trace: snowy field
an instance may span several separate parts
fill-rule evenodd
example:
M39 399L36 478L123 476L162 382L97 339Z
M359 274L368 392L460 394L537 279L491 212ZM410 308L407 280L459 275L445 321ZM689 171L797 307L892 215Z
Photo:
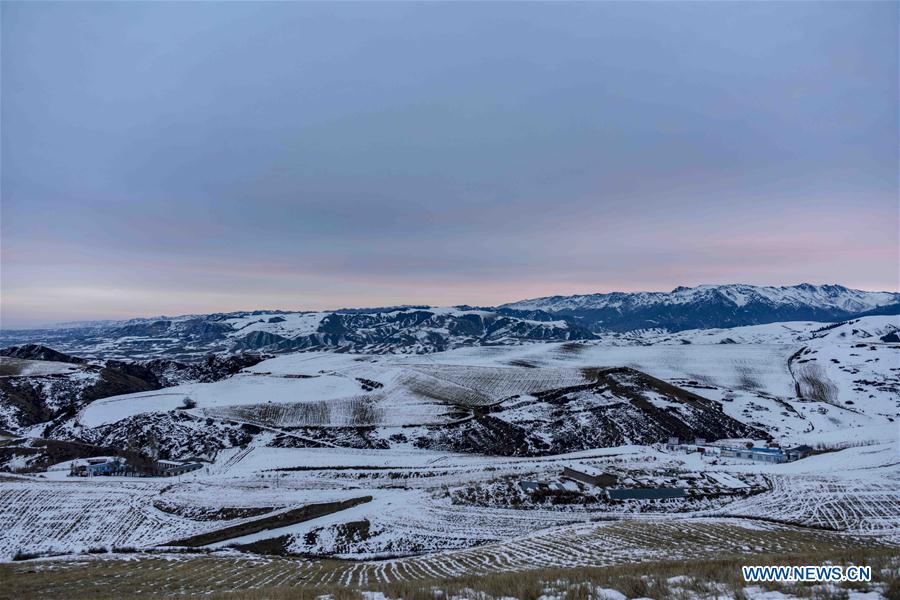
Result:
M91 403L78 416L78 422L84 427L95 427L145 413L163 413L184 408L184 398L196 401L194 413L281 426L352 426L361 425L406 426L447 422L452 407L489 405L517 394L530 394L554 388L581 384L587 381L580 368L520 369L484 366L432 365L405 364L394 359L361 355L352 356L327 353L310 353L284 356L260 363L245 372L220 382L187 384L151 392L114 396Z
M748 461L707 458L639 446L612 448L544 458L503 458L416 451L272 448L253 446L235 453L225 451L209 468L174 479L143 479L104 477L75 479L59 476L65 469L35 477L8 477L0 490L0 520L16 525L4 530L0 551L8 558L19 551L69 554L94 548L154 547L169 541L231 525L233 521L197 520L178 514L204 509L263 507L271 511L368 495L374 500L331 516L213 545L217 547L291 535L291 551L363 558L444 550L443 564L450 564L457 551L462 562L473 552L487 562L517 567L589 564L604 557L584 547L583 537L610 524L586 525L599 519L653 521L734 518L737 527L821 527L848 538L900 545L900 474L897 441L882 444L854 447L782 465L765 465ZM558 478L564 466L586 462L598 468L653 473L714 473L723 482L766 480L769 490L755 495L702 500L679 507L656 507L640 504L513 507L489 496L471 504L462 490L492 490L495 481ZM528 546L548 535L562 546L559 552L531 554L509 548L510 543ZM365 539L341 539L340 523L367 521ZM581 541L577 552L561 541L570 535Z
M1 476L0 511L0 554L3 561L36 555L68 557L109 550L111 558L134 557L137 550L170 556L172 542L199 535L235 531L200 548L220 560L261 561L260 576L248 576L239 583L244 590L274 581L358 585L547 568L615 565L644 560L684 560L744 553L794 553L810 548L900 549L900 363L900 344L879 341L896 324L896 317L874 317L825 329L818 323L790 323L722 330L618 335L597 341L468 348L422 356L297 353L266 360L228 379L94 401L73 418L76 428L107 426L138 415L187 413L199 420L252 424L259 428L249 443L219 450L202 469L176 478L68 477L68 461L43 473ZM310 448L296 427L359 428L386 439L395 433L424 434L429 426L455 424L460 411L527 411L542 391L583 386L593 380L593 368L629 366L714 401L730 417L759 427L783 444L819 445L826 452L781 465L665 450L665 445L628 445L541 457L497 456L429 450L398 442L387 448L342 448L339 439ZM532 499L519 488L523 481L561 482L563 469L578 464L617 475L637 486L685 485L698 491L684 500L611 502L597 499L589 485L575 485L586 501L557 503ZM278 517L300 508L366 498L350 508L306 520L279 525ZM672 411L671 400L650 398L656 409ZM284 556L253 557L260 547ZM352 560L326 563L297 556ZM258 520L272 520L269 528L252 527ZM186 396L197 403L185 408Z

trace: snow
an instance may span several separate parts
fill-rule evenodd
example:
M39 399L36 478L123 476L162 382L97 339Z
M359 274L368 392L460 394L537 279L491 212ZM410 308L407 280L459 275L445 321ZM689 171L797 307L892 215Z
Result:
M579 462L571 465L572 469L590 476L598 476L603 474L603 471L595 468L589 465Z
M334 375L322 375L304 379L289 379L274 377L257 377L250 374L240 374L232 378L212 383L195 383L176 386L153 392L129 394L107 398L91 403L79 414L78 421L84 426L95 427L147 412L165 412L182 408L184 398L189 397L197 402L197 408L191 410L196 412L217 407L278 403L292 404L328 400L360 394L362 390L357 382L351 378Z
M300 312L298 313L287 313L245 316L231 318L224 321L235 329L227 335L234 337L242 337L250 333L259 331L292 338L297 336L315 333L323 318L330 313L320 312ZM276 318L275 323L269 321Z
M701 285L694 287L680 287L670 292L647 292L595 294L568 296L553 296L521 301L503 305L503 308L522 310L545 310L552 311L607 308L616 308L624 306L644 307L659 305L677 305L694 303L716 295L727 300L736 307L746 306L750 301L759 301L779 306L810 306L843 310L851 312L861 312L900 301L900 294L892 292L867 292L830 285L816 286L805 284L794 286L755 286L739 284L725 285Z
M69 460L53 466L44 474L11 478L0 487L0 520L15 525L0 532L0 558L7 560L17 551L80 552L97 545L148 548L240 522L244 517L203 521L191 517L190 510L250 508L284 511L311 503L372 496L372 501L334 514L213 544L210 550L287 535L294 553L358 559L341 564L334 581L349 582L366 568L388 581L412 573L452 576L487 570L593 566L641 560L696 559L696 548L671 543L686 529L704 537L704 551L736 554L750 545L770 551L801 529L783 523L811 526L806 533L827 541L900 543L900 421L895 390L899 345L879 341L897 324L897 317L868 317L826 329L821 323L797 322L672 334L656 331L604 336L596 341L465 348L424 356L394 356L313 352L284 355L262 362L227 380L102 399L87 406L76 418L83 427L97 427L140 414L179 410L186 395L198 402L189 415L265 425L247 446L222 449L209 467L180 478L68 477ZM488 456L424 450L398 443L390 448L272 447L276 438L302 437L294 427L360 426L358 408L366 406L365 427L421 434L425 425L450 422L453 405L478 406L494 415L534 416L550 408L535 397L542 390L584 384L586 367L630 366L720 403L725 413L743 422L758 423L784 445L825 444L835 450L784 464L762 464L697 453L667 452L664 447L630 445L534 458ZM520 481L557 481L569 465L584 465L581 470L621 473L623 483L665 485L670 480L713 491L715 497L688 499L674 510L647 502L573 505L503 504L502 488ZM313 327L320 312L234 316L242 331ZM803 366L815 365L836 391L828 401L797 397L795 378ZM341 524L367 521L368 538L342 539ZM669 399L652 396L649 401L662 408L677 408ZM311 423L309 413L326 406L321 422ZM470 489L478 501L460 501ZM611 598L624 597L613 589L602 591ZM275 315L286 321L267 323ZM777 539L766 547L767 534Z
M712 472L708 475L723 485L731 489L741 489L747 487L745 483L727 473L720 473Z
M487 405L513 395L584 383L584 377L579 369L527 369L446 366L402 361L394 358L327 353L302 353L283 356L263 362L231 378L217 382L184 384L157 391L115 396L91 403L78 415L78 422L85 427L96 427L147 412L165 412L183 408L183 399L190 396L198 405L188 412L278 426L330 425L335 426L373 425L402 426L442 423L447 421L454 404Z
M537 344L519 347L462 348L438 354L397 360L401 363L414 361L476 366L489 364L508 365L514 361L523 361L542 367L607 367L628 366L665 380L695 380L728 388L755 386L781 396L792 396L794 384L786 361L797 347L785 344L635 345L612 346L599 342L585 342L577 354L571 355L563 350L564 344Z

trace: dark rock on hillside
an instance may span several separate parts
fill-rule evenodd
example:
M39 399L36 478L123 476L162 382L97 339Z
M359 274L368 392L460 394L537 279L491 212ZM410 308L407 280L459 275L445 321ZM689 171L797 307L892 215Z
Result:
M138 363L111 360L106 362L101 372L109 375L111 380L115 380L118 376L122 376L130 378L131 387L138 385L144 385L148 389L160 389L163 385L152 370L143 364ZM113 391L111 388L104 391ZM109 395L118 395L116 394L106 394ZM138 391L146 391L144 390L135 390ZM129 392L120 392L123 393L131 393Z
M38 344L28 344L21 346L13 346L0 350L0 356L33 360L52 361L76 364L82 364L86 362L84 359L59 352L51 348Z
M58 422L72 416L82 407L96 400L117 395L155 390L187 382L209 382L221 380L263 360L263 356L243 353L224 357L208 356L201 362L189 364L163 359L142 362L108 361L102 364L85 364L76 371L58 374L4 377L0 378L0 410L0 428L17 431L24 427L47 422ZM47 356L61 354L48 348Z
M95 384L87 388L84 399L88 402L98 399L116 395L147 391L160 389L162 386L149 370L140 366L116 361L109 361L100 371L100 380Z
M620 308L564 309L558 313L560 317L575 320L597 331L611 331L622 332L642 329L661 328L671 331L680 331L690 329L725 328L785 321L813 321L826 322L844 319L853 314L846 311L811 307L768 307L752 306L736 307L725 301L713 300L679 305L640 307L626 312Z
M90 429L71 429L63 430L53 435L69 439L75 439L92 445L116 448L137 452L160 459L185 459L193 457L205 457L211 459L221 449L248 444L252 439L252 435L239 426L231 425L216 421L201 419L182 411L174 411L166 413L144 413L113 423Z
M167 334L171 321L165 320L159 320L157 321L128 325L115 330L114 333L120 337L129 337L133 336L137 337L158 336Z
M895 303L875 308L871 310L855 314L854 318L869 316L883 316L900 315L900 303Z
M418 447L505 456L538 456L629 444L649 444L663 442L674 436L684 439L704 438L708 440L740 437L769 438L766 432L744 424L726 415L718 403L630 368L617 368L592 371L593 383L536 393L537 403L531 399L514 399L506 401L486 412L476 411L472 418L451 425L429 427L429 435L418 438L415 443Z
M240 353L226 356L210 355L205 358L201 363L194 365L199 371L198 380L199 382L217 381L228 377L235 374L244 369L255 365L271 357L270 355L264 355L249 353Z
M0 414L0 427L6 430L15 432L24 427L48 421L61 413L66 407L75 405L74 400L62 401L61 406L53 406L46 398L47 393L40 384L33 378L24 379L20 378L0 378L0 405L4 409ZM71 396L80 398L80 390L66 390Z
M232 332L232 327L224 323L217 323L209 322L201 318L178 322L175 328L180 335L192 341L205 342L224 339L227 333Z
M161 385L151 372L137 365L111 361L104 366L88 365L75 372L56 375L10 377L0 378L0 407L7 409L0 412L0 426L14 431L21 428L74 415L83 406L95 400L111 396L159 389Z
M109 333L116 337L177 337L196 343L205 343L224 339L232 329L228 324L205 318L192 318L181 320L162 320L134 323L113 330Z
M226 356L208 355L202 361L193 363L185 363L164 359L156 359L142 362L138 364L153 373L163 388L189 382L210 382L222 380L264 360L268 356L248 353L240 353Z

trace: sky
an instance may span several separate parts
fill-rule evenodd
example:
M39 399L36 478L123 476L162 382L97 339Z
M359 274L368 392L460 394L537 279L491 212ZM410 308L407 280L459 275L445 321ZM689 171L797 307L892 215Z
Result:
M837 283L864 289L898 291L898 20L897 2L633 3L60 3L2 2L0 326L10 328L60 321L267 308L316 309L413 304L492 304L554 294L671 289L679 285Z

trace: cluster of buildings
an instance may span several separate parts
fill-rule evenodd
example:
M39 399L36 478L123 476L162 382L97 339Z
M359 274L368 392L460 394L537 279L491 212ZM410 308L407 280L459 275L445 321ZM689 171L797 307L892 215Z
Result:
M622 485L632 485L638 483L627 479L621 481L618 475L597 469L587 464L577 463L563 468L562 482L545 482L523 481L518 484L524 492L531 494L539 492L549 493L580 492L579 483L599 488L610 501L632 500L654 500L659 499L682 498L688 495L683 487L622 487Z
M795 461L810 455L813 451L812 447L805 445L799 445L791 448L746 446L742 447L716 444L707 444L705 440L699 438L692 443L681 442L677 436L669 439L666 445L666 450L688 453L696 452L726 458L734 458L774 464Z
M135 470L127 463L125 458L119 457L99 457L72 461L70 468L70 476L79 476L83 477L96 476L131 476L135 475Z
M666 467L654 470L617 470L613 468L604 469L580 462L574 462L563 468L559 482L521 481L518 486L525 492L532 495L554 496L572 492L577 493L586 488L594 488L591 494L604 496L611 502L634 500L661 500L691 498L714 498L726 495L747 494L760 487L760 481L753 476L701 469L697 471L684 470ZM773 463L795 460L809 454L813 449L806 446L785 449L779 448L735 448L728 446L711 446L699 439L693 444L683 444L674 438L666 446L671 450L686 452L698 452Z
M637 483L632 481L622 481L617 474L599 470L589 465L577 463L564 468L562 475L566 478L590 485L602 489L609 500L636 500L681 498L686 496L686 490L681 487L662 487L658 486L652 487L643 486L639 487L622 487L622 484L631 485Z
M542 492L553 493L576 492L580 491L576 483L570 482L550 482L528 481L522 481L518 483L522 490L527 493L535 493Z
M203 468L204 464L198 460L182 460L178 461L160 460L153 461L146 465L139 466L128 462L124 457L97 457L72 461L69 475L82 477L103 476L160 477L177 476Z

